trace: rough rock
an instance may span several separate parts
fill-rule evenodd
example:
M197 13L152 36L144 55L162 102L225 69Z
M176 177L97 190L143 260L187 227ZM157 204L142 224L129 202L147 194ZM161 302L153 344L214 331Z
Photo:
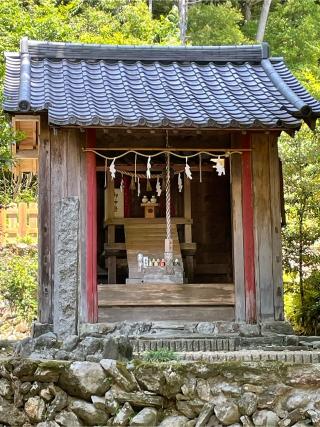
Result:
M164 418L158 427L185 427L187 422L189 421L187 417L183 416L171 416Z
M107 422L109 417L107 413L104 411L96 408L94 405L83 400L72 400L70 404L69 403L69 407L86 425L91 426L103 425Z
M273 427L278 425L279 419L279 418L273 411L267 410L260 410L262 411L257 411L253 414L252 419L255 426Z
M55 355L55 358L58 360L68 360L69 358L69 352L68 352L64 350L58 350Z
M37 427L60 427L58 423L54 421L44 421L39 423L38 422Z
M257 397L254 393L248 392L244 392L240 398L237 403L241 415L245 415L250 416L257 410Z
M50 402L53 398L54 397L52 393L51 387L48 387L41 389L39 394L42 399L47 402Z
M128 402L133 406L142 407L146 406L157 407L162 407L164 403L164 400L162 396L155 395L147 392L136 391L131 393L127 392L117 389L112 388L112 393L115 399L121 403Z
M258 324L252 324L243 323L239 324L239 330L240 336L247 337L259 336L260 334L260 328Z
M135 390L139 390L139 386L136 379L132 372L127 369L124 364L123 364L111 359L104 359L99 362L108 376L109 376L123 389L128 392L134 391Z
M64 338L71 334L77 335L78 311L78 297L79 275L78 245L79 225L79 197L66 197L56 203L54 238L55 239L54 252L54 283L55 287L53 308L54 306L53 319L54 331L56 331L59 337Z
M37 396L29 398L25 404L25 412L31 421L35 422L39 422L45 419L44 418L46 408L45 403L39 396Z
M79 342L79 338L78 335L68 335L64 340L61 347L61 350L68 352L70 352L74 350Z
M13 391L11 385L11 384L8 379L2 378L0 380L0 396L5 397L3 398L10 399L13 395Z
M131 360L133 353L133 348L128 337L126 336L121 336L117 337L109 337L104 339L103 346L103 359L126 360Z
M98 409L105 410L105 399L104 397L96 396L91 396L91 400L94 406Z
M27 422L27 418L25 414L21 411L13 404L4 399L5 398L0 397L0 423L3 423L4 425L15 426L19 426Z
M21 381L33 381L34 379L34 374L38 366L38 364L36 361L28 359L22 359L15 367L13 371L14 376L18 377Z
M52 383L58 382L60 375L59 368L58 370L54 369L50 369L46 368L38 367L34 375L35 380L39 381L40 382L54 382Z
M209 420L213 414L214 412L214 405L211 403L206 403L203 407L200 413L196 423L196 427L206 427L208 424Z
M58 340L56 335L52 332L48 332L46 333L41 335L37 338L34 341L34 349L37 350L44 348L48 349L49 348L55 348L59 346Z
M73 396L89 399L91 395L103 395L110 387L109 383L105 377L104 371L99 364L83 361L85 362L73 362L68 369L63 372L60 377L59 383L63 389Z
M225 401L227 402L222 402L215 406L214 409L215 414L219 421L221 421L223 424L228 425L238 422L240 419L240 415L239 410L237 406L233 401L229 400Z
M243 427L254 427L254 425L251 420L249 416L245 415L240 417L240 421L242 422Z
M130 417L131 419L134 414L134 411L131 406L128 402L126 402L116 415L114 418L113 423L113 425L118 426L127 426L129 423Z
M173 370L169 368L164 370L163 373L165 379L164 383L162 383L160 390L161 394L162 394L166 397L170 398L174 396L175 394L179 393L184 382L184 378L176 372Z
M212 398L210 386L208 382L204 379L200 379L202 378L198 379L196 389L198 395L200 399L208 402Z
M80 342L78 346L79 350L83 352L86 356L88 355L92 355L98 352L102 349L102 344L103 342L101 338L98 338L89 336L87 337L86 337Z
M310 402L311 400L311 396L308 390L298 390L291 393L285 403L285 407L289 412L295 409L299 408L303 408L307 406Z
M30 390L32 386L31 382L23 382L20 387L20 392L23 394L27 394Z
M181 390L183 394L191 399L196 397L196 390L197 382L196 378L192 377L188 377L185 381L185 383L181 386Z
M194 418L198 416L201 412L204 404L202 403L204 402L199 399L192 399L194 400L186 401L177 401L176 406L179 412L181 413L185 416L189 418Z
M49 406L47 410L47 416L49 420L52 420L56 414L62 410L67 406L68 402L68 396L66 392L56 385L54 388L54 394L55 396L53 400Z
M157 366L150 365L150 366L137 367L135 371L137 380L140 386L144 389L153 392L159 392L161 386L164 381L164 376L162 370L159 370Z
M119 404L115 399L112 390L110 390L106 392L105 397L105 409L109 414L114 415L116 414L119 408Z
M142 426L151 427L156 426L157 420L157 410L154 408L146 407L141 410L138 414L133 417L130 423L130 426Z
M306 418L305 411L304 409L298 408L289 413L285 418L279 421L278 426L281 427L285 427L290 426L296 423L305 419Z
M320 411L315 409L308 409L306 412L307 415L311 418L312 424L316 427L320 427Z
M269 322L263 322L261 325L261 335L279 334L284 335L293 335L294 333L293 329L290 323L286 321L271 321Z
M81 425L77 416L72 412L71 412L64 410L65 411L61 411L57 416L56 414L55 420L58 424L64 427L78 427Z

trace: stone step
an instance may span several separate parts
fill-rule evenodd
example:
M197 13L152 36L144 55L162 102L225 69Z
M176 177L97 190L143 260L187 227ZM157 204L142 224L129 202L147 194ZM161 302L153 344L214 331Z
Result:
M320 351L317 350L311 351L302 350L298 351L291 351L287 350L281 351L239 350L240 351L220 352L222 351L212 352L183 352L176 354L180 360L193 361L221 362L234 361L252 362L271 361L279 361L297 364L301 364L320 363Z

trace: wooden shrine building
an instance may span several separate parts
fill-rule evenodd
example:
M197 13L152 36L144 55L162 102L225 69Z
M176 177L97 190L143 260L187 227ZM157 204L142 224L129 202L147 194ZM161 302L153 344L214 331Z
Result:
M205 47L117 46L38 42L23 38L19 53L6 53L6 73L4 109L17 120L39 122L39 321L54 324L54 330L62 335L77 333L80 323L152 320L212 321L217 320L255 322L283 319L283 297L281 255L281 227L283 208L281 171L276 141L282 131L294 134L304 120L311 128L320 114L320 104L308 94L286 67L282 58L270 58L268 45Z

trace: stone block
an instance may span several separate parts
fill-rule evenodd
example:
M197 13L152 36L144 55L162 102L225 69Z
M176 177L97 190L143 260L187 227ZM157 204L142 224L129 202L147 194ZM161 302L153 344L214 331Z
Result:
M54 331L59 337L66 338L70 335L77 335L78 313L78 298L79 276L79 201L78 197L69 197L63 199L56 204L55 217L55 250L54 257L55 261L54 270L54 310L53 319Z

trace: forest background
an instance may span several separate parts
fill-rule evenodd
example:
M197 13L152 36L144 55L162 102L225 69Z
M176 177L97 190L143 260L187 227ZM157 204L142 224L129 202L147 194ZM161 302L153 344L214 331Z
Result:
M4 73L4 51L18 51L21 37L27 36L31 39L54 41L113 44L151 44L180 45L181 15L181 1L175 0L0 0L0 97L2 96ZM283 252L286 316L293 324L298 333L319 334L320 315L320 124L313 132L305 124L293 138L283 133L279 144L283 167L286 217L286 225L283 229ZM264 40L269 42L273 56L283 56L290 69L300 81L316 98L320 100L320 0L272 0ZM187 8L187 17L184 21L186 45L254 44L263 0L183 0ZM36 287L37 263L35 250L23 252L2 249L0 263L0 308L8 305L18 318L24 317L28 322L36 314ZM13 132L7 117L0 111L0 207L21 200L29 201L36 198L36 186L28 181L16 183L10 172L12 162L11 147L21 136Z

